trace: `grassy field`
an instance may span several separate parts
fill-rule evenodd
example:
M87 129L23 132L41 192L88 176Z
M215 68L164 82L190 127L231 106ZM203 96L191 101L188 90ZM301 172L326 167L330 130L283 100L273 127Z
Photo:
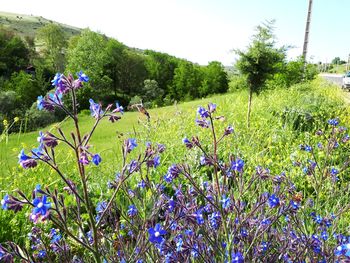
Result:
M223 133L225 126L232 125L235 131L233 136L218 150L222 155L227 157L230 153L242 157L248 165L251 173L258 164L270 169L272 174L278 174L283 170L293 174L291 157L298 149L299 144L307 142L317 129L325 127L327 120L339 116L344 125L349 123L348 107L344 103L342 98L343 94L340 89L321 80L316 80L310 84L299 84L287 90L277 90L265 91L253 99L251 127L247 129L246 116L246 107L248 95L246 91L240 91L230 94L217 96L157 109L150 110L151 121L147 122L146 118L138 112L126 112L120 121L113 124L104 119L96 131L91 141L91 152L100 153L103 160L99 168L91 167L88 171L91 175L91 186L94 190L94 195L102 197L106 195L107 181L113 179L116 173L121 167L121 144L125 138L136 138L140 147L133 153L133 157L142 152L147 141L165 144L167 150L161 160L161 164L155 176L163 176L171 163L180 162L198 163L199 157L198 152L187 152L181 142L183 138L197 135L202 138L203 144L209 143L206 131L195 125L196 111L197 107L212 102L217 104L218 115L222 115L226 118L217 124ZM23 147L27 152L38 145L36 141L38 131L25 134L11 134L7 139L0 142L0 197L5 193L9 193L18 188L29 194L38 183L44 186L61 187L58 176L42 163L33 169L23 170L17 163L17 155ZM25 217L27 212L20 213L18 217L12 217L10 213L0 212L1 222L8 222L0 227L0 242L18 233L17 239L21 240L28 225L19 216ZM57 155L59 165L68 176L75 179L73 154L64 145L59 145ZM73 128L72 122L66 121L47 127L41 131L48 130L55 134L57 127L61 127L67 135ZM81 115L80 124L83 131L88 131L93 123L92 117L87 115ZM299 186L307 188L302 179Z
M53 23L61 26L64 31L69 37L71 36L80 34L81 29L71 26L55 22L42 17L35 16L31 15L27 15L17 14L5 12L0 12L0 25L4 26L4 27L9 29L19 35L23 37L29 36L30 37L35 37L36 31L48 24Z

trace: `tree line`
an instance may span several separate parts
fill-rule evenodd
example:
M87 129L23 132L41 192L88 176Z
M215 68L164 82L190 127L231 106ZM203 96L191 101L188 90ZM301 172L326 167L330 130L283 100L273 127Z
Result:
M147 107L154 107L172 104L176 101L184 101L207 96L211 94L223 93L228 90L228 79L223 65L216 61L210 62L206 67L167 54L149 50L141 50L130 48L118 41L87 29L82 30L81 34L68 38L65 32L59 25L49 24L38 31L35 38L26 37L24 40L14 33L4 28L0 28L0 120L27 117L26 130L34 129L62 118L63 114L58 112L50 115L36 111L35 104L37 96L45 94L52 88L50 82L56 73L75 73L83 70L90 78L92 82L78 93L79 110L89 108L88 99L92 98L104 104L118 102L122 105L126 106L131 103L142 101Z

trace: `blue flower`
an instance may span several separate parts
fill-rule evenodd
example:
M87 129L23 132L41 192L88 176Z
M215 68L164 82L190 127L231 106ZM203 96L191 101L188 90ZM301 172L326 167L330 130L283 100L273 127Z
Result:
M200 209L196 211L195 216L197 223L200 225L204 224L204 218L202 213L202 209Z
M335 176L340 172L335 168L331 168L330 174L333 176Z
M45 250L40 250L38 254L38 258L43 259L41 258L45 258L47 254Z
M244 161L241 159L236 159L236 160L231 162L231 169L239 172L242 172L243 170L244 165Z
M100 164L102 160L99 154L95 154L94 156L93 154L92 161L95 165L99 165Z
M129 153L135 148L137 147L136 139L132 138L130 138L126 140L125 139L124 143L126 151Z
M222 207L223 209L227 209L230 205L230 198L228 197L225 196L227 195L223 195L221 200L219 201L222 203Z
M41 197L35 198L33 201L34 209L33 207L32 214L35 215L40 215L45 216L50 208L51 208L51 203L47 201L47 197L48 196L44 195Z
M274 194L270 195L270 196L268 200L269 205L271 208L275 208L276 207L280 204L279 199L275 194Z
M107 202L105 201L101 201L103 202L98 202L96 208L96 212L99 213L104 213L102 212L106 209L107 205Z
M173 212L174 208L175 210L176 203L173 199L172 197L170 200L169 198L168 206L168 210L169 212Z
M328 120L328 124L332 125L333 126L337 126L339 123L338 119L336 118L332 119L330 119Z
M218 229L219 227L220 222L221 218L220 214L219 212L215 212L213 213L209 216L209 218L210 226L214 229Z
M338 256L344 255L348 258L350 258L350 243L346 243L344 244L343 244L337 247L336 252L335 250L335 255Z
M83 82L88 82L89 81L89 77L84 73L81 71L78 73L77 74L77 75L80 81Z
M157 168L160 164L160 156L156 155L158 156L155 156L153 160L153 164L154 168Z
M244 263L244 259L243 255L239 252L235 253L233 252L231 255L232 261L231 259L231 263Z
M209 116L209 112L204 108L200 106L199 108L198 106L197 113L203 118L208 118Z
M163 238L162 236L166 235L167 233L162 227L160 224L155 224L157 225L153 228L149 228L148 230L149 236L149 241L153 243L157 243L158 244L162 242Z
M326 231L323 231L321 234L321 238L326 241L328 239L328 235Z
M138 188L142 188L142 189L146 187L146 184L144 180L141 180L137 185Z
M128 210L127 212L129 217L133 217L133 216L137 215L138 211L135 205L130 205Z
M42 110L44 107L44 99L42 95L41 95L37 97L37 108L38 110Z
M1 206L3 210L7 210L8 208L9 199L9 195L7 194L6 194L1 201Z
M57 85L61 82L61 78L63 77L63 74L60 73L56 73L56 74L53 80L51 82L53 87L54 86L59 86Z
M181 252L182 250L183 240L181 236L177 239L176 246L176 250L177 252Z
M305 145L304 151L305 150L307 152L311 152L312 151L312 147L308 145Z
M91 116L97 119L101 116L102 113L103 115L103 112L100 104L96 103L95 103L93 99L89 99L90 106Z

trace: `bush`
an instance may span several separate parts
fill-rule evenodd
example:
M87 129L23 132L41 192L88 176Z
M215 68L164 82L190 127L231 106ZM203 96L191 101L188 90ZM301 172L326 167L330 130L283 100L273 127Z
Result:
M230 78L229 87L229 92L234 92L238 90L247 90L248 88L248 83L247 85L246 77L242 75L234 75Z

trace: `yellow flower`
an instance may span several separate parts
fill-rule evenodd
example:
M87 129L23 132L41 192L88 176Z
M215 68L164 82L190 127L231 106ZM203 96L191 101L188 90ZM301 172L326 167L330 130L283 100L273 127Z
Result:
M6 128L8 126L8 122L5 118L3 121L3 124Z
M15 117L14 120L15 123L19 121L19 117Z

